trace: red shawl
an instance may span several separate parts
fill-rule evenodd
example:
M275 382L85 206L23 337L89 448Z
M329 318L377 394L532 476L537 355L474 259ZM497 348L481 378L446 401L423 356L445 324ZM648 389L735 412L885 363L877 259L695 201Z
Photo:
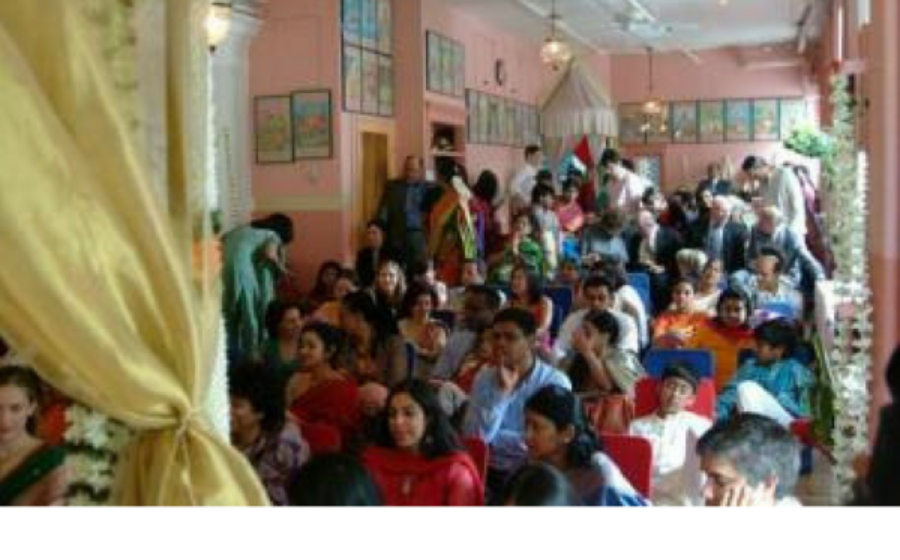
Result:
M330 380L318 384L302 395L291 404L290 411L304 429L304 436L308 438L311 433L318 433L316 426L328 426L337 430L340 434L343 443L353 440L358 432L360 421L357 386L351 380ZM310 440L313 453L318 453L317 446Z
M442 457L430 459L395 450L373 447L366 450L363 456L363 460L380 490L385 504L392 506L476 506L483 505L484 488L479 472L468 454L462 451L454 452Z

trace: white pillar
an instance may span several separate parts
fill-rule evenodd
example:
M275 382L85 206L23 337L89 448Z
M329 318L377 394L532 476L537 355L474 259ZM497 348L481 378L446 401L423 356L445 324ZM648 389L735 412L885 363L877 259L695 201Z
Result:
M216 154L215 177L224 231L249 221L252 210L251 160L253 132L251 126L249 90L249 46L261 27L262 22L254 16L236 10L232 13L230 30L225 40L215 50L212 65L213 99L216 113L214 127Z

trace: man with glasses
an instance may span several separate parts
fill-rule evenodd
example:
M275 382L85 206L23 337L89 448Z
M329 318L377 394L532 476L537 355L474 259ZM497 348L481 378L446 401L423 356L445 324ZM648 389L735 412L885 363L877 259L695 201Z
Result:
M464 433L484 440L491 447L487 485L489 496L497 496L507 480L527 459L527 448L524 441L524 403L540 389L549 385L557 385L571 390L571 383L566 376L537 357L535 350L536 321L530 312L516 308L507 308L496 315L492 328L494 358L491 366L484 369L476 376L464 423Z
M792 495L797 482L800 465L800 446L791 433L777 422L762 415L745 413L718 424L706 433L697 444L697 450L701 463L701 469L708 478L702 492L707 506L772 506L801 505Z

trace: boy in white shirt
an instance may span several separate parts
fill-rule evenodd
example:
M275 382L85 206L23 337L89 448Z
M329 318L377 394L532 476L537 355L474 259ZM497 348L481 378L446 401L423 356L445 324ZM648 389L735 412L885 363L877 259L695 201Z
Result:
M687 410L694 402L699 383L695 374L684 365L672 364L665 369L659 385L659 406L652 414L634 420L629 427L629 433L650 440L653 450L653 484L651 500L657 505L701 505L703 501L702 494L703 480L695 450L697 440L713 425L710 420Z

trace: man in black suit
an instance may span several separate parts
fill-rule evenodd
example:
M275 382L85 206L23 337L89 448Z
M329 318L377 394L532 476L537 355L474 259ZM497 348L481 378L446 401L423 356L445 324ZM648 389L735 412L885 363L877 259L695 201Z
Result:
M655 216L648 208L642 208L637 215L637 231L628 242L628 249L630 262L629 269L633 271L646 272L650 275L651 294L655 311L663 311L668 305L670 297L669 290L669 281L678 275L676 255L683 246L683 241L678 232L668 227L659 225Z
M710 206L709 216L707 220L699 220L691 226L688 241L689 246L704 251L709 259L718 259L722 261L724 270L730 275L739 270L746 268L746 251L749 238L749 231L743 223L731 220L731 204L727 197L715 196Z
M440 187L424 180L423 174L424 166L420 157L408 156L405 161L403 178L390 181L386 186L378 212L378 219L387 224L387 248L391 254L402 256L407 271L411 270L414 264L427 261L427 232L428 214L433 203L440 194Z

